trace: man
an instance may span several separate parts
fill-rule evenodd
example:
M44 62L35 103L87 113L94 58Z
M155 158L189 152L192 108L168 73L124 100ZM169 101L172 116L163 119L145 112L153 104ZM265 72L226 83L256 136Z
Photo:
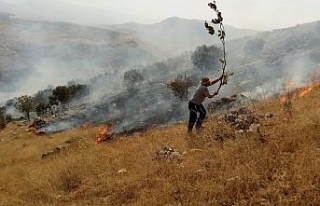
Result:
M192 97L189 102L188 107L190 113L188 125L188 134L191 134L194 125L196 122L196 129L198 130L202 128L202 123L206 116L206 111L203 105L204 104L202 104L206 97L211 98L212 98L218 94L218 92L216 92L212 94L209 93L208 86L214 85L216 83L222 79L222 76L217 79L212 81L207 77L203 77L200 83L200 84ZM200 113L199 117L198 118L198 113Z

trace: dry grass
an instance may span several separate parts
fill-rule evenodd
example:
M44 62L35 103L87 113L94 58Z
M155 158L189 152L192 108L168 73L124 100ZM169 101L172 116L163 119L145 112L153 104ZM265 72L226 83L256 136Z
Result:
M263 121L259 134L248 134L236 135L230 126L216 124L215 116L210 117L203 132L190 137L186 136L186 124L179 124L164 128L153 128L144 133L137 133L129 137L117 137L111 141L99 145L95 144L98 127L92 127L84 130L76 129L49 136L36 136L27 132L27 127L12 122L0 135L0 205L135 205L260 205L318 205L320 200L320 92L318 89L306 97L293 101L292 118L285 112L276 100L268 100L250 106L258 114L273 113L276 117ZM163 148L165 145L184 153L182 160L167 161L156 158L156 151ZM50 157L41 160L41 154L72 138L78 139L70 148ZM215 140L216 132L225 137L223 142ZM125 173L117 173L121 169L127 169Z

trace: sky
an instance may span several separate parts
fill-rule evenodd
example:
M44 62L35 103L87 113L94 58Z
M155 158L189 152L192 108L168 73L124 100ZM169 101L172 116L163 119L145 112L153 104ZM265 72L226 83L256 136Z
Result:
M42 17L71 22L89 24L117 24L129 22L134 22L148 24L159 22L166 18L175 16L188 19L192 19L209 20L213 18L213 13L206 4L212 1L202 0L160 0L156 1L144 0L0 0L0 2L6 2L20 7L19 12L25 11L24 16L27 13ZM320 0L246 0L217 0L217 4L224 17L224 24L233 26L239 28L245 28L259 30L269 30L294 26L298 24L320 20L320 12L318 12L320 5Z

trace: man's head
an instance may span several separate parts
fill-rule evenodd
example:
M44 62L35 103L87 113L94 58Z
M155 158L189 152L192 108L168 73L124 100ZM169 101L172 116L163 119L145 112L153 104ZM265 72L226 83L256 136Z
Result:
M207 77L203 77L201 80L201 84L205 86L208 86L210 82L210 79Z

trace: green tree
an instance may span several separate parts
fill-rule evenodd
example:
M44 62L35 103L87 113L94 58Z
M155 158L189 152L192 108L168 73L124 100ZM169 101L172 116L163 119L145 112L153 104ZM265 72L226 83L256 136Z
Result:
M77 85L71 85L68 87L71 97L71 99L79 99L89 94L89 89L87 85L79 84L75 84Z
M191 56L191 60L194 66L199 69L205 71L216 71L218 70L220 66L219 62L219 58L222 54L222 50L217 47L213 46L213 45L208 47L205 45L204 45L196 48L196 49Z
M35 110L38 116L41 117L44 115L45 115L46 110L51 107L48 105L50 104L39 103L35 106Z
M35 94L34 99L35 103L38 104L43 104L47 105L51 102L49 102L49 97L52 93L53 90L51 89L47 89L39 91Z
M16 99L15 108L21 112L25 114L25 115L29 122L30 120L30 114L33 110L34 112L35 106L34 99L30 96L24 95L17 98Z
M49 98L50 104L53 105L57 105L59 101L60 102L63 104L67 104L71 98L71 94L70 91L67 86L58 86L52 91L52 95Z

